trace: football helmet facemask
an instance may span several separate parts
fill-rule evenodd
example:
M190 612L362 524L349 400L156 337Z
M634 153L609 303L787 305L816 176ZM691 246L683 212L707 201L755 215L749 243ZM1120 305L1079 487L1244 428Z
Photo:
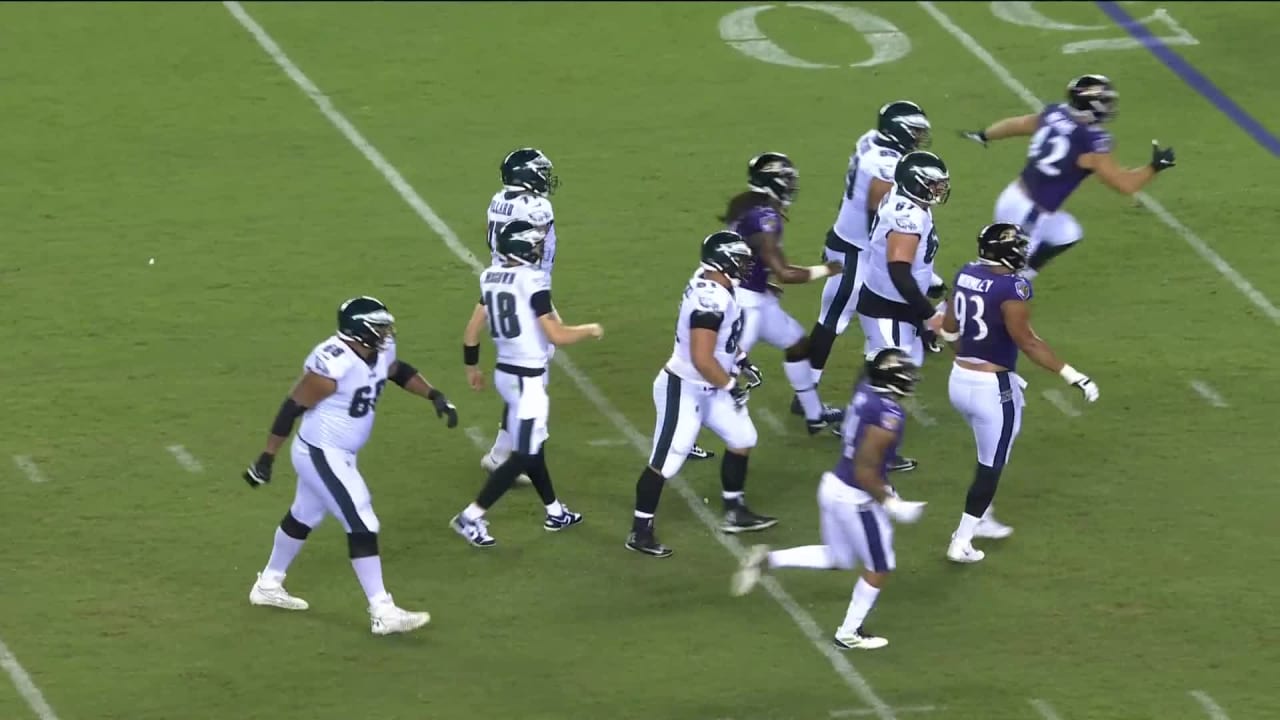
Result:
M1020 226L1012 223L994 223L983 228L977 237L978 255L983 262L994 265L1001 265L1015 271L1019 270L1026 266L1028 259L1029 236Z
M347 300L338 308L338 336L343 339L373 350L383 350L395 334L395 318L381 301L368 295Z
M1096 74L1086 74L1073 79L1068 85L1066 94L1069 106L1091 124L1103 123L1113 119L1118 111L1118 93L1107 76Z
M798 193L798 171L787 155L776 152L764 152L752 158L748 165L748 186L751 191L765 194L779 201L784 207L791 205Z
M541 196L550 196L559 185L559 177L553 173L553 164L543 152L535 148L522 148L514 151L506 156L500 166L501 179L505 190L513 191L529 191Z

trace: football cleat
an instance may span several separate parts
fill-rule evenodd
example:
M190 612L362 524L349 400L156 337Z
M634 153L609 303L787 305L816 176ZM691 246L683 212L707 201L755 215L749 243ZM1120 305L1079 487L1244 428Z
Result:
M557 516L547 515L544 521L543 529L549 532L557 532L583 522L583 515L572 511L565 505L563 513Z
M482 517L473 521L464 518L460 514L454 516L450 522L450 527L470 544L476 547L487 548L495 545L496 541L487 531L488 524Z
M387 635L397 633L405 633L421 627L430 621L430 616L428 612L422 611L418 612L405 610L395 605L390 595L385 595L383 599L368 607L371 620L371 631L376 635Z
M1012 527L1004 524L993 518L983 518L974 530L974 537L978 538L995 539L1003 539L1012 535L1014 531Z
M695 444L690 451L687 457L690 460L700 460L709 459L715 457L715 453L703 448L699 445Z
M918 466L918 462L916 459L898 456L889 462L889 464L887 468L888 472L909 472L915 470Z
M985 556L984 552L973 547L971 543L964 543L958 542L953 538L946 553L946 557L953 562L964 564L971 564L979 562L983 560Z
M288 593L283 586L283 577L278 581L264 580L262 574L259 573L249 595L249 600L252 605L259 606L267 606L296 611L309 609L309 604L304 600Z
M838 630L833 639L833 646L843 650L871 650L883 648L888 645L887 639L869 634L860 626L850 634Z
M487 453L482 457L480 465L485 472L490 474L496 470L505 460L499 460L493 457L491 453ZM516 483L522 485L531 485L531 479L527 474L521 473L516 477Z
M817 420L806 420L807 429L810 435L817 434L823 430L833 426L838 430L844 417L844 410L828 406L823 406L822 411Z
M767 561L769 553L769 545L755 545L748 549L747 553L740 563L739 569L732 578L730 592L732 596L738 597L748 594L759 582L767 566Z
M632 531L625 542L625 547L630 550L655 557L662 558L669 557L674 551L658 542L652 531L640 532Z
M739 502L726 510L720 528L723 532L734 534L746 532L752 532L764 530L772 527L778 523L778 518L754 513L743 503Z

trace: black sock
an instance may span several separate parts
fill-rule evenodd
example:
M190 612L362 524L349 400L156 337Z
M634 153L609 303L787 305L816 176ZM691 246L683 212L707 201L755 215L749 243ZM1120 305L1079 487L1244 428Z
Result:
M653 517L656 513L665 480L661 474L646 466L638 480L636 486L635 516L633 520L633 532L639 532L651 530Z
M537 455L524 456L524 463L525 472L529 477L533 486L539 495L544 506L554 503L557 499L546 464L544 453L540 451Z
M1042 243L1033 254L1029 260L1028 265L1032 270L1039 271L1052 260L1073 247L1076 243L1055 246Z
M517 476L523 471L523 463L519 454L513 453L506 461L492 472L475 500L476 504L486 510L490 509L513 485Z
M730 451L726 451L723 456L721 468L721 477L725 508L729 509L741 503L745 485L749 456L740 454Z
M966 498L965 513L972 516L981 518L992 502L997 489L1002 469L983 465L979 463L976 467L975 476Z
M814 370L824 370L837 336L834 330L828 328L820 323L816 323L811 331L810 336L809 359Z

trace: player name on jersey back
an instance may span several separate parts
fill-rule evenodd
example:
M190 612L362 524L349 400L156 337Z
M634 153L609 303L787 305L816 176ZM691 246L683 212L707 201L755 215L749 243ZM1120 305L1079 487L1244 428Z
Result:
M497 363L532 370L546 369L549 360L548 340L538 318L551 311L550 282L548 273L536 267L528 266L505 267L496 265L485 270L480 276L481 304L485 306L491 336L496 348Z
M741 311L733 291L716 282L704 278L700 269L690 280L686 287L680 306L672 354L666 365L667 370L678 377L691 383L706 384L706 380L697 369L692 360L690 339L693 327L713 328L717 333L714 355L716 362L730 375L735 365L743 323Z
M314 447L335 448L355 453L366 443L371 433L377 403L386 385L390 366L395 362L395 341L388 340L386 348L378 352L370 362L362 358L338 336L334 335L319 344L309 355L304 364L304 370L334 380L337 389L314 407L304 412L297 436Z

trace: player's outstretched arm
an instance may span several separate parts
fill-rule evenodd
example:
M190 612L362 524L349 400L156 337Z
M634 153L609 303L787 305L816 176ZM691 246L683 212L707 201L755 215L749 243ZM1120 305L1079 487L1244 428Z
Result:
M291 433L297 418L336 391L337 381L307 370L295 384L282 404L271 426L265 449L251 466L243 473L243 477L250 486L255 488L270 481L274 459L280 448Z
M1131 195L1139 191L1149 183L1158 173L1175 165L1175 155L1172 148L1161 148L1153 140L1153 155L1150 163L1141 167L1126 169L1119 166L1110 152L1101 152L1087 153L1080 156L1078 162L1080 167L1093 171L1104 184L1122 194Z
M1035 114L1024 115L1004 118L979 131L961 131L961 136L979 143L985 146L991 141L1021 136L1031 136L1035 131L1039 121L1039 116Z
M447 398L442 392L430 384L418 370L408 362L398 359L388 368L388 378L405 390L426 399L432 403L438 417L445 419L447 428L457 427L458 419L456 407Z
M1089 403L1096 401L1099 395L1098 387L1090 378L1059 359L1051 347L1036 334L1030 324L1030 302L1018 300L1007 300L1000 306L1006 327L1015 343L1022 352L1034 362L1047 370L1058 374L1069 384L1079 389Z
M603 337L603 329L601 325L594 323L579 325L566 325L561 322L557 313L549 312L537 318L549 341L557 346L571 345L590 338L599 339Z
M760 258L779 282L786 284L800 284L842 273L843 265L838 262L829 262L825 264L808 267L801 267L789 264L778 246L777 237L775 233L757 233L745 239L747 243Z

